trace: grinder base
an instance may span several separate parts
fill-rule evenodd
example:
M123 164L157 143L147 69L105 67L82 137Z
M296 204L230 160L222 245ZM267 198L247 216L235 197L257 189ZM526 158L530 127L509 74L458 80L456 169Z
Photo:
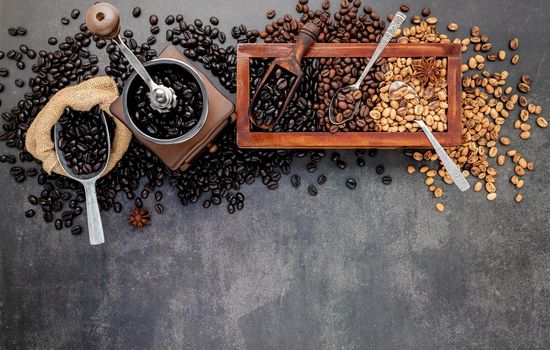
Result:
M234 105L222 94L202 72L198 71L199 75L204 82L208 93L208 114L205 124L198 134L189 140L178 144L157 144L146 140L134 134L137 139L159 157L169 169L183 171L187 169L198 156L210 146L217 136L226 126L235 121ZM159 56L159 58L172 58L193 65L174 45L168 45ZM128 122L123 112L122 97L120 97L111 104L110 109L112 114L128 126Z

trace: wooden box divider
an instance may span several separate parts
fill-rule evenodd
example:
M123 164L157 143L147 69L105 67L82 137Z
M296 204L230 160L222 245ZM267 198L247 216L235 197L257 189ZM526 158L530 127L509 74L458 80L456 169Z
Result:
M344 149L367 148L433 148L422 132L340 132L336 133L324 132L256 132L251 130L251 124L249 120L250 88L250 60L256 58L272 58L283 57L288 54L292 44L239 44L237 48L237 96L236 100L237 126L237 143L240 148L279 149ZM389 44L381 55L385 57L430 57L447 58L447 75L448 87L447 132L434 132L435 136L444 147L453 147L461 144L461 120L462 116L461 89L461 45L448 43L416 44L393 44ZM373 43L361 44L327 44L319 43L313 45L304 58L343 57L357 57L362 58L372 56L377 44Z

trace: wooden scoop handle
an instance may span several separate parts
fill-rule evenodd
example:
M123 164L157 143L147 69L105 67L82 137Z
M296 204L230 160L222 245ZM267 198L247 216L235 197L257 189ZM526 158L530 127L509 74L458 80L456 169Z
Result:
M297 63L299 64L305 54L313 43L315 43L320 33L320 28L312 22L308 22L302 29L302 30L298 36L294 45L293 50L291 57L295 57Z
M86 14L86 24L91 33L105 39L113 39L117 37L120 31L120 18L119 13L116 7L106 2L98 2L89 8Z

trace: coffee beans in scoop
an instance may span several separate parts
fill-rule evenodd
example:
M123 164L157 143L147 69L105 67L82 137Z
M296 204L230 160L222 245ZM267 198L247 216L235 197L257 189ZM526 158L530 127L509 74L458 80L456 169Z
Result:
M203 108L202 93L198 84L192 75L181 67L174 65L155 65L147 68L153 80L157 83L173 89L177 98L177 105L166 113L162 113L153 109L149 97L149 89L143 80L136 78L131 87L128 94L129 104L129 111L133 121L140 130L151 137L162 139L171 139L179 137L183 135L193 128L198 122Z
M77 176L93 174L101 170L108 158L107 135L106 129L101 116L102 110L95 106L90 112L83 112L77 111L67 108L59 120L62 127L59 132L57 145L61 150L67 164Z

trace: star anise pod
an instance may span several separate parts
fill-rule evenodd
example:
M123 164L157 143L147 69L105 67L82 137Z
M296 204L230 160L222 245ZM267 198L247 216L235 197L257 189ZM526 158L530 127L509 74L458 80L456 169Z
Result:
M414 71L414 77L421 81L421 86L424 87L428 82L432 82L436 86L440 77L440 68L436 66L436 61L435 57L431 57L427 58L423 57L420 59L415 61L412 66Z
M130 210L130 215L128 218L128 222L129 222L132 229L138 228L138 229L142 230L144 226L149 224L150 222L150 217L148 211L148 209L144 208L143 210L136 207L134 209Z

